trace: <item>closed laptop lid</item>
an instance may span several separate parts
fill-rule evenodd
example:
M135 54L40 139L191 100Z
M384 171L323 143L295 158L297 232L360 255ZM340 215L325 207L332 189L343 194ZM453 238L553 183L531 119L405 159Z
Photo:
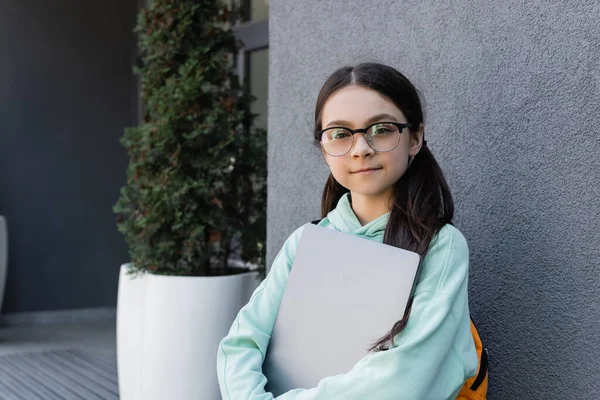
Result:
M368 348L391 329L394 323L403 317L420 259L419 254L333 230L308 224L304 229L281 303L263 366L263 372L268 380L266 389L276 396L293 389L316 387L319 381L326 377L349 372L356 363L368 353Z

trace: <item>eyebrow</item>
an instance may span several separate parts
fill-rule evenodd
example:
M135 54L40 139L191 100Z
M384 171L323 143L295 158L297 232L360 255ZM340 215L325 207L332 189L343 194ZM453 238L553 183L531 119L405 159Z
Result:
M371 117L365 121L366 126L376 122L383 121L387 121L398 122L397 118L390 114L382 113L383 114L378 114ZM328 123L325 127L336 126L342 126L347 127L352 124L348 121L342 120L335 120Z

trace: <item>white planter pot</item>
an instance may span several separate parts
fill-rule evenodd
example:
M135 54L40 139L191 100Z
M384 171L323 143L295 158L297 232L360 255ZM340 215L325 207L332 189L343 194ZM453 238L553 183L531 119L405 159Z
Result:
M3 216L0 216L0 311L1 313L3 300L5 285L6 276L8 263L8 234L6 220Z
M216 359L218 344L227 333L241 307L247 302L259 283L256 272L220 277L183 277L145 274L133 279L125 274L127 265L121 267L117 316L117 346L120 395L122 400L138 399L149 400L177 399L181 400L192 399L215 400L221 398L216 375Z
M147 278L147 274L128 275L129 265L124 263L120 270L117 307L117 354L118 376L120 399L140 399L142 387L142 369L143 361L142 356L143 336L144 328L143 317L145 313L144 296Z

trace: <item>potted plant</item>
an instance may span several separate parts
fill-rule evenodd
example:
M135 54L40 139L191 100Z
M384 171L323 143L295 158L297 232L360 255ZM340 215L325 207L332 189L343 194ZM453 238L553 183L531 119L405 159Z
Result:
M237 14L218 1L178 0L155 0L139 12L136 30L139 40L140 64L135 70L141 79L144 116L139 126L126 129L122 142L129 154L127 181L114 208L118 227L128 243L131 262L121 267L117 315L117 353L121 399L219 398L216 370L216 353L219 340L226 334L238 311L248 300L263 273L266 217L266 131L252 128L254 116L249 110L252 99L247 89L241 86L231 61L240 47L231 28ZM238 266L232 265L233 254L238 254Z

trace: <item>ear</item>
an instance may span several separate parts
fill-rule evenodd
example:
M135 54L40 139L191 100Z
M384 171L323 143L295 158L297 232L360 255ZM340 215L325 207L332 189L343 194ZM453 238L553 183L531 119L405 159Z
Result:
M411 131L410 136L409 151L409 155L413 157L417 155L420 150L422 146L424 133L424 125L421 123L417 132L413 133Z

